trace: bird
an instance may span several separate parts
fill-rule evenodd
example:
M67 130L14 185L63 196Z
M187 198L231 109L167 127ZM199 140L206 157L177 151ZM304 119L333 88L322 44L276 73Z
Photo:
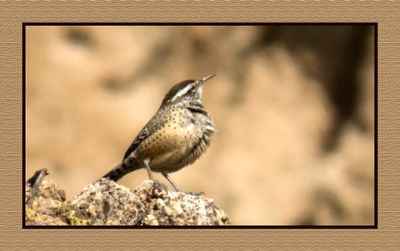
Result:
M138 134L131 144L128 148L121 162L110 171L102 177L116 182L128 173L139 169L146 168L150 180L155 181L152 172L159 172L169 181L176 191L180 191L168 174L175 172L193 163L203 154L210 144L213 135L215 131L214 123L205 107L202 103L202 92L204 83L215 76L217 74L210 74L198 80L185 80L174 85L166 94L158 110Z

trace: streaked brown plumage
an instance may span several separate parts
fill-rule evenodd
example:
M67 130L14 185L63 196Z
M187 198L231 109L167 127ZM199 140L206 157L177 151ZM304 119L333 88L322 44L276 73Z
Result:
M209 75L200 80L187 80L179 83L172 87L165 97L159 109L139 133L126 152L121 163L102 177L117 181L128 173L141 168L146 168L150 179L154 180L152 175L152 171L161 172L166 179L178 190L175 184L170 178L168 174L179 170L197 160L206 149L209 144L214 131L214 125L208 113L202 104L201 100L202 88L203 83L216 75Z

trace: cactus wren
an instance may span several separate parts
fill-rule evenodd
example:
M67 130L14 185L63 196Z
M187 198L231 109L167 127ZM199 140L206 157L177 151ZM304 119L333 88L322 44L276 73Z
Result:
M194 162L206 149L209 144L214 131L214 126L212 121L201 100L203 83L216 75L214 74L205 77L199 80L187 80L179 83L171 88L164 98L160 107L155 114L139 133L127 150L121 163L102 177L117 181L128 173L141 168L146 168L150 179L155 181L151 171L160 172L171 183L175 190L179 191L176 185L169 176L169 173L177 171Z

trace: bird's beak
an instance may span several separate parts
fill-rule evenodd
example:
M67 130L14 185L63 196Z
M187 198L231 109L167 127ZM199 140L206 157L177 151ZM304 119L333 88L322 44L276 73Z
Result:
M198 80L202 83L203 83L208 80L214 77L215 76L217 75L215 74L211 74L206 76L200 80Z

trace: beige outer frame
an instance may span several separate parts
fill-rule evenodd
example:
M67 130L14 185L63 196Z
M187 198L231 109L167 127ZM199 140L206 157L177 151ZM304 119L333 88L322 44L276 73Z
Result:
M241 249L245 250L264 249L342 249L352 250L359 249L395 250L400 246L399 215L399 170L396 165L399 161L399 154L394 151L400 149L400 134L396 132L400 129L399 102L400 88L398 82L400 72L398 67L400 30L398 26L400 14L400 3L393 1L308 1L275 0L267 1L179 1L175 0L165 1L113 1L80 1L64 0L34 1L0 0L1 11L0 40L0 145L0 189L1 193L0 214L0 246L12 250L29 248L43 250L66 249L80 249L87 250L110 249L114 250L125 249L158 250L163 249L185 250L189 249L207 250L211 249L222 250ZM253 229L249 228L231 229L78 229L22 229L22 222L22 35L22 22L378 22L378 28L378 130L378 190L379 194L378 229Z

